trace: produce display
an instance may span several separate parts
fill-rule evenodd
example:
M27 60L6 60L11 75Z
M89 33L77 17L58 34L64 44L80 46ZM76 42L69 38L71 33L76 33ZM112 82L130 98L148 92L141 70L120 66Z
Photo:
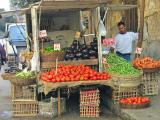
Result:
M120 100L120 103L125 104L139 104L150 103L150 99L146 97L131 97L129 98L125 98Z
M134 59L133 64L136 68L141 69L147 69L145 68L149 69L158 68L160 67L160 61L154 60L152 58L148 57L143 57L145 58L138 58Z
M86 45L85 41L84 44L81 44L78 40L74 40L71 46L68 48L67 49L65 52L65 60L70 60L77 59L75 60L83 59L98 58L98 51L97 42L97 38L95 38L92 40L94 41L89 44L91 45Z
M140 75L140 71L134 68L133 65L124 59L120 57L115 54L111 53L109 53L106 58L106 61L109 66L108 70L106 71L112 74L125 75L131 75L136 76Z
M71 65L63 66L65 65L61 65L57 68L57 72L55 69L50 70L49 72L45 72L41 74L41 80L48 82L62 82L79 81L96 80L106 80L110 79L110 75L106 73L99 73L96 71L87 66L80 65L76 66L75 65Z
M24 71L16 73L16 77L24 78L28 78L34 76L34 74L32 72L28 71Z

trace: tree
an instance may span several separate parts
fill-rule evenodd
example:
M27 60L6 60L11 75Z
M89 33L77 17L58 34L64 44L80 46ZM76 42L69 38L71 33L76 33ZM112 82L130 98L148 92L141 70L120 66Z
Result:
M27 7L31 4L41 1L42 0L10 0L11 5L14 6L21 8L23 8Z
M15 19L12 17L2 17L0 20L0 37L2 37L5 31L5 25L6 23L10 23L15 22ZM0 12L4 11L4 9L0 9Z

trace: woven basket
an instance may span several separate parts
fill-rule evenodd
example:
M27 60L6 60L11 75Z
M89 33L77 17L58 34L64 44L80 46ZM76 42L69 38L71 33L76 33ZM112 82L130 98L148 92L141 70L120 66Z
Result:
M13 74L9 73L4 73L2 75L1 73L1 77L4 79L2 80L11 80L13 78Z
M125 88L130 87L136 87L140 85L142 77L142 71L141 74L138 76L128 76L114 75L112 73L112 81L114 86L125 87Z
M150 107L150 102L142 104L126 104L120 103L120 107L124 109L141 109Z
M52 53L41 53L41 54L40 58L41 62L51 62L56 61L57 57L59 61L63 61L64 59L64 52L54 52Z
M15 85L19 86L23 86L32 85L36 83L36 76L31 77L27 78L24 78L16 77L14 73L12 76L12 79L10 79L10 82Z
M144 68L142 69L144 73L152 73L160 71L159 70L159 68Z

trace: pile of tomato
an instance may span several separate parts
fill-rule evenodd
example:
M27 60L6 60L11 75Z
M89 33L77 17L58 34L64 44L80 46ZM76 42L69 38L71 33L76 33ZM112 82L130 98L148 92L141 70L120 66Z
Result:
M141 104L150 103L150 99L146 97L131 97L129 98L125 98L120 100L120 103L125 104L134 104L132 105Z
M79 81L96 80L106 80L110 79L110 75L106 73L100 73L94 70L87 66L81 65L65 65L67 66L63 65L59 65L61 66L58 66L57 71L54 69L51 70L47 72L42 73L41 76L41 80L48 82L62 82Z

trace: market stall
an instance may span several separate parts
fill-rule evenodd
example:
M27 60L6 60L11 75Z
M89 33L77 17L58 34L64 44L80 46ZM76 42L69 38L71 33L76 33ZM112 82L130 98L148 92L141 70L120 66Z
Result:
M112 98L114 100L114 104L121 103L124 108L127 100L135 101L136 98L126 99L124 98L132 97L136 97L140 96L139 86L141 85L141 80L144 70L138 70L130 63L119 57L114 54L110 53L108 55L102 56L102 45L101 34L99 29L100 19L100 7L104 7L107 8L104 20L108 10L117 10L134 8L137 6L119 6L109 5L111 0L92 0L70 1L42 0L40 3L33 5L28 9L25 10L28 36L32 38L28 40L28 51L25 51L22 55L24 58L23 62L31 61L31 68L27 67L36 73L34 75L29 72L23 72L13 76L11 81L13 84L12 88L14 92L13 100L14 112L14 116L36 116L40 110L41 113L45 114L45 109L41 109L46 105L42 100L38 104L35 94L37 94L37 90L33 89L37 86L38 90L44 93L44 95L40 94L42 98L52 91L57 91L57 99L51 100L52 104L56 104L58 117L63 111L61 106L65 104L61 97L61 91L63 88L67 88L68 92L70 88L84 88L80 92L80 117L99 117L99 109L100 93L96 86L98 85L103 86L108 86L113 89ZM90 19L88 25L89 30L87 30L81 20L83 19L82 14L85 11L89 11ZM142 104L147 102L145 107L149 107L150 100L148 99L140 98ZM113 39L107 39L102 42L108 45L114 43ZM27 113L25 110L25 104L32 107L31 113ZM19 84L24 81L17 82L20 79L24 80L26 79L31 81L24 84ZM27 97L25 95L22 90L32 92L32 94ZM22 91L20 94L16 94L16 91ZM95 86L89 90L88 86ZM47 110L52 108L46 107ZM142 90L147 88L142 87ZM89 105L93 102L92 106ZM53 110L48 112L54 112ZM37 77L35 81L35 76ZM136 101L137 105L138 101Z

